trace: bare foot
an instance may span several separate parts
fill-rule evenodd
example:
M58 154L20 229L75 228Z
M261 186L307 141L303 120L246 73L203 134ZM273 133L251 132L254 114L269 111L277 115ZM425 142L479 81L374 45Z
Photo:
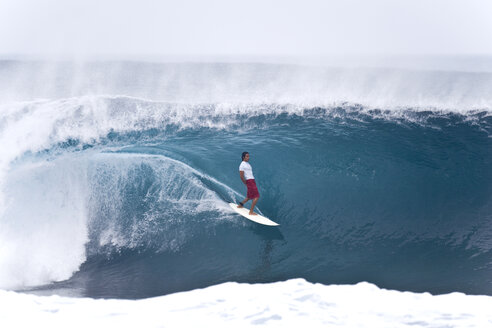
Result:
M258 215L255 213L250 211L249 214L250 215Z
M242 205L238 205L237 208L243 208L243 206Z

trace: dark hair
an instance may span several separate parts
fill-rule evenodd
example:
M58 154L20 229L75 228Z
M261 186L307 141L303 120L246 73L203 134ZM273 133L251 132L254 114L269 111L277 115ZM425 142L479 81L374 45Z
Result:
M245 156L250 153L246 152L243 152L242 155L242 160L244 160Z

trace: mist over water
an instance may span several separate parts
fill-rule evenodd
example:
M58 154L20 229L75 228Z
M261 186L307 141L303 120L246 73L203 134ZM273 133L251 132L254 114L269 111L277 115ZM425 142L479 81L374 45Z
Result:
M310 65L247 63L185 63L119 62L17 61L2 61L0 67L0 99L4 101L22 101L76 97L87 95L124 95L158 101L186 103L234 103L299 104L308 106L347 103L382 109L409 108L438 109L460 111L491 109L492 71L487 69L487 63L492 61L484 59L484 70L465 64L455 64L456 69L445 70L441 67L454 67L450 64L441 66L432 63L437 60L422 63L423 69L417 69L393 59L387 67L377 63L342 65L335 61L320 66Z
M300 277L325 284L371 282L387 288L438 293L455 291L491 295L492 205L492 116L492 73L445 70L416 70L387 68L325 67L279 64L209 63L88 62L81 64L66 62L4 61L0 62L0 269L0 288L96 297L141 298L196 288L227 281L268 282ZM278 228L257 226L232 213L226 202L240 200L245 191L237 173L241 151L249 150L260 193L259 211L282 225Z

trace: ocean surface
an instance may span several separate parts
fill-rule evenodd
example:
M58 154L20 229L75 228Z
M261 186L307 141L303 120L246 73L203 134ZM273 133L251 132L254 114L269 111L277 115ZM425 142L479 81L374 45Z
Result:
M418 293L445 294L455 292L492 296L492 73L487 71L338 67L243 63L47 62L2 60L0 64L0 287L4 300L19 293L98 298L141 299L197 289L228 282L259 284L302 278L314 284L331 285L368 282L381 288ZM246 191L237 173L243 151L248 151L261 197L257 211L279 223L280 227L264 227L234 214L226 203L243 199Z

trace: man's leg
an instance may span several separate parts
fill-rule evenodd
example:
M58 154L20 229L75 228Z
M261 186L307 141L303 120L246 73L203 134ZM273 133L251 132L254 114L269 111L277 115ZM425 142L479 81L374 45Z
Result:
M247 197L241 202L239 202L245 204L248 200L249 202L249 198ZM243 208L243 205L240 204L236 207L239 208Z
M252 204L252 205L249 212L250 215L256 215L258 214L254 213L254 208L259 198L259 197L255 198L254 197Z

